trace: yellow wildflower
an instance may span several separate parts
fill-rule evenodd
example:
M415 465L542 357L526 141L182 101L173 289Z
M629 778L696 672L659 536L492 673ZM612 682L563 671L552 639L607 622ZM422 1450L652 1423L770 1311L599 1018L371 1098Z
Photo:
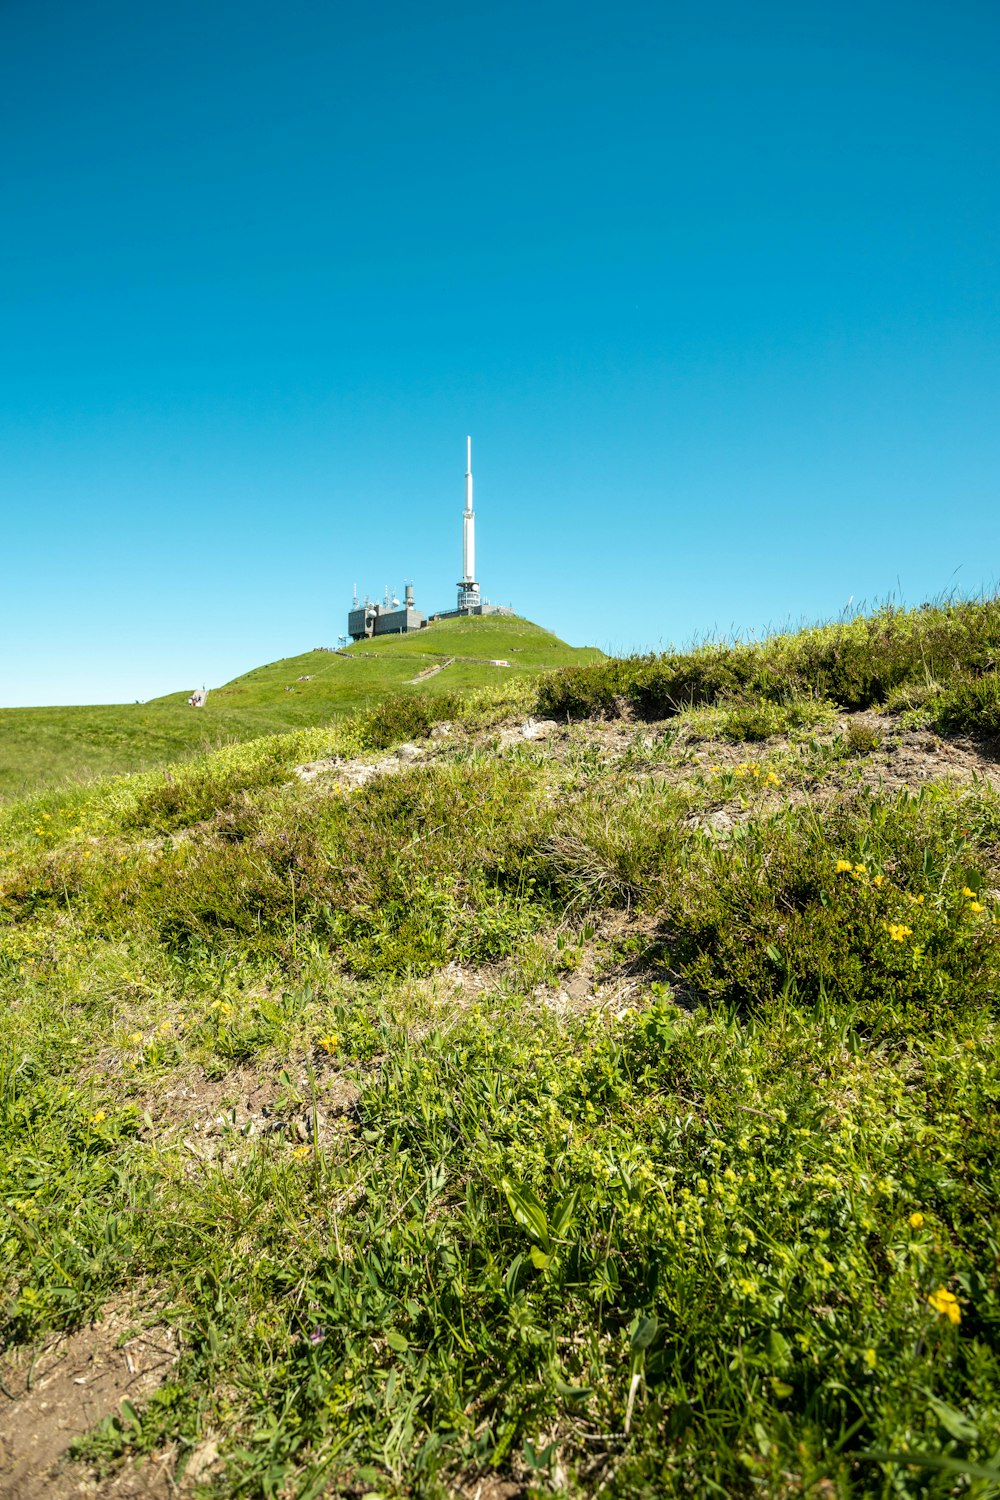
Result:
M129 1038L129 1041L134 1044L140 1044L143 1040L143 1034L137 1031L132 1033Z
M884 877L882 874L878 874L873 877L873 883L876 887L880 887L884 882Z
M870 1347L865 1349L864 1354L864 1362L869 1369L875 1369L877 1361L876 1350Z
M916 1211L910 1215L908 1220L910 1227L916 1230L920 1229L925 1221L922 1212Z
M336 1049L338 1044L339 1038L336 1033L330 1033L320 1038L317 1043L318 1048L328 1054L332 1054Z
M843 859L837 859L835 870L837 874L851 872L853 867L850 861Z
M304 1159L310 1155L312 1148L307 1145L303 1145L294 1149L292 1154L295 1159Z
M972 912L978 914L982 913L985 909L983 904L976 900L973 900L969 902L968 910Z
M924 905L925 898L923 894L917 896L907 893L907 898L911 904L920 905Z
M885 926L891 939L896 942L903 942L907 936L912 935L912 929L904 924L898 923L886 923Z
M947 1317L952 1324L957 1326L961 1320L961 1310L957 1298L947 1288L941 1287L927 1296L927 1300L931 1307L942 1317Z
M866 865L858 864L853 867L853 876L856 878L860 878L865 876L869 873Z
M977 892L967 886L964 886L962 892L963 896L972 899L976 899Z
M106 1119L106 1112L102 1109L98 1109L90 1118L90 1124L99 1125Z

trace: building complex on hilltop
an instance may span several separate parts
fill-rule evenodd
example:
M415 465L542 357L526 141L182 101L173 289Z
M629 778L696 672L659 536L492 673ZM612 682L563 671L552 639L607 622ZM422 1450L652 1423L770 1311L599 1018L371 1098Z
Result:
M492 604L481 596L479 583L475 580L475 515L473 507L473 481L471 463L471 436L467 440L467 468L465 478L465 508L463 514L463 577L458 583L458 608L425 616L415 608L413 584L406 583L403 603L386 588L383 602L372 601L367 596L360 603L355 589L353 606L348 615L348 633L355 642L378 635L407 633L421 629L434 620L476 615L514 615L512 608Z

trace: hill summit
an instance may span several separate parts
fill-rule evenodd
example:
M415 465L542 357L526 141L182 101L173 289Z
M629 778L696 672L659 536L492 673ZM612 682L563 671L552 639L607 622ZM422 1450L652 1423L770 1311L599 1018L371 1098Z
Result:
M547 670L603 659L597 648L573 648L539 625L517 617L474 617L437 622L412 635L379 637L339 651L315 650L255 668L209 693L204 709L189 708L190 688L141 704L0 710L0 797L22 795L81 778L152 769L222 745L297 728L332 723L396 693L440 697L511 680L524 680Z

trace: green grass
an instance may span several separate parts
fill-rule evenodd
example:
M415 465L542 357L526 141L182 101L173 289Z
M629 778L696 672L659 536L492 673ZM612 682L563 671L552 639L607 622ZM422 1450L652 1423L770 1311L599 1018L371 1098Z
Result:
M770 638L760 643L721 642L681 653L604 660L561 673L543 686L541 701L546 711L567 717L630 712L653 719L665 718L693 707L724 703L758 709L788 704L805 696L828 701L845 710L867 709L917 698L926 708L928 720L949 727L996 729L1000 724L997 669L1000 664L1000 600L994 598L926 606L910 612L888 607L872 615Z
M187 707L188 690L143 704L0 710L0 798L15 798L48 788L116 773L141 772L219 747L289 730L336 722L396 692L439 697L489 685L501 676L519 681L548 669L601 656L594 648L570 648L548 631L518 618L481 617L463 621L443 621L409 637L387 637L350 647L344 654L310 652L259 668L210 693L205 709L196 711ZM410 685L418 671L455 658L454 664L420 684ZM502 670L488 664L488 658L509 659L512 667Z
M353 787L343 774L302 784L289 768L318 754L365 755L427 730L431 704L390 698L352 720L235 746L172 769L44 795L0 811L0 1337L12 1346L76 1324L135 1287L181 1335L182 1359L159 1393L100 1422L77 1448L78 1463L105 1477L146 1454L220 1442L221 1466L197 1491L206 1498L487 1494L494 1477L535 1495L984 1497L1000 1490L1000 1051L1000 800L984 781L888 794L856 777L879 743L864 721L823 744L807 737L831 715L799 676L795 710L769 726L782 736L750 762L694 760L683 734L635 725L616 758L586 718L560 742L501 745L493 733L507 711L535 706L530 681L438 702L454 729L428 762ZM718 701L697 724L725 750L748 700ZM267 1116L253 1112L248 1081L270 1090ZM585 979L581 1009L559 997Z

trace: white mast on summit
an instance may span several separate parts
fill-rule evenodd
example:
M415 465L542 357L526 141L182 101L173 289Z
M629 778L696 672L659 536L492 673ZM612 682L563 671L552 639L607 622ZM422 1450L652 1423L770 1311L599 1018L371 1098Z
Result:
M471 461L471 435L467 439L467 469L465 477L465 508L463 518L463 578L459 586L460 590L459 608L468 608L478 603L478 585L475 580L475 516L473 506L473 481Z

